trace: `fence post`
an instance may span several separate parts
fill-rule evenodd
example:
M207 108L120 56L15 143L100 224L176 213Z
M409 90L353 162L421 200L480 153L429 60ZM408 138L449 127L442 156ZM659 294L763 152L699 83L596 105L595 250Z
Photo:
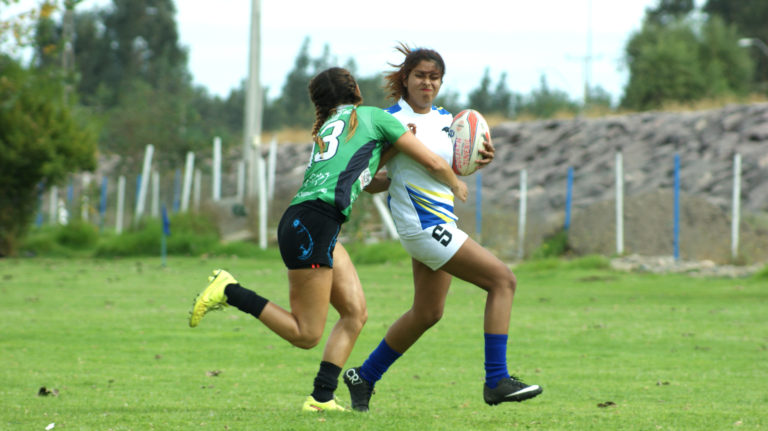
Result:
M738 257L739 235L740 213L741 176L741 155L738 153L734 153L734 169L733 173L734 177L733 182L732 211L731 240L731 255L734 260Z
M679 235L680 227L679 223L680 213L680 159L679 154L676 153L674 157L674 208L673 239L673 255L676 262L679 258Z
M214 202L218 202L221 197L221 139L215 136L213 144L213 165L212 169L213 173L212 186L213 184L212 198Z
M573 177L573 167L569 167L567 175L567 187L566 194L565 213L564 230L567 232L570 226L571 210L572 199Z
M181 195L181 187L182 189L181 180L181 171L177 168L174 172L173 194L172 207L172 211L175 213L179 211Z
M202 183L202 174L199 168L195 170L194 176L193 197L193 208L195 212L199 212L201 203Z
M526 222L527 200L527 172L524 168L520 173L520 195L518 229L518 257L521 261L524 257L524 246Z
M156 170L152 170L152 194L150 212L151 216L156 218L160 216L159 202L160 186L160 175Z
M624 249L623 211L623 159L621 149L616 153L615 162L616 205L615 209L616 221L616 252L619 256L623 255Z
M236 193L237 201L241 203L241 204L245 204L245 199L244 201L245 193L245 187L246 165L245 160L240 160L237 165L237 191Z
M51 225L55 225L57 221L58 197L58 187L54 185L50 188L49 205L49 222Z
M139 187L138 200L136 206L136 218L135 223L138 222L143 215L145 207L145 202L147 194L148 184L150 180L151 173L150 171L154 148L153 144L148 144L146 148L142 171L140 179Z
M43 196L44 190L45 184L44 186L44 181L40 181L37 186L38 192L38 198L36 218L36 225L38 228L42 226L43 222Z
M390 213L383 201L382 193L373 194L373 201L376 208L379 213L382 220L391 238L396 240L399 239L399 236Z
M99 212L100 216L99 223L99 230L102 231L105 223L106 215L106 211L108 188L108 176L103 176L102 178L100 199Z
M125 193L126 181L125 176L121 175L118 180L117 200L116 223L116 232L118 235L122 233L123 227L124 207L125 197Z
M273 137L272 141L270 142L270 146L268 155L267 172L267 192L270 203L274 199L275 181L276 162L277 154L277 138Z
M90 200L88 190L90 186L91 179L90 174L86 172L82 177L82 186L80 200L81 220L86 222L89 220Z
M189 206L191 189L194 166L194 161L195 157L193 152L187 152L184 174L181 201L181 211L186 213L189 209Z

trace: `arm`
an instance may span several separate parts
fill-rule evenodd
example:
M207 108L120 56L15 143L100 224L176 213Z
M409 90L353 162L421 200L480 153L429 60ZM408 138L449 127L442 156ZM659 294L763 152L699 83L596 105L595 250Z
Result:
M367 192L373 194L381 192L388 190L391 181L388 177L386 171L379 170L374 176L371 181L363 190Z
M451 188L455 196L465 202L468 194L467 185L456 176L451 167L445 160L430 150L409 131L408 131L394 142L394 146L401 152L407 155L424 166L431 175Z
M388 147L381 156L376 173L369 184L363 190L372 194L382 192L388 190L391 181L388 177L386 171L382 171L383 166L396 155L398 151L393 145L389 145Z

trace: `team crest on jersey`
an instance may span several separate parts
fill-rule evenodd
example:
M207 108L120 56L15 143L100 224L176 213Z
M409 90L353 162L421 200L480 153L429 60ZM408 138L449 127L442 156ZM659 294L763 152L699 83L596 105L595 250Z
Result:
M372 178L370 171L367 167L361 173L359 177L361 184L361 188L365 188L371 182Z

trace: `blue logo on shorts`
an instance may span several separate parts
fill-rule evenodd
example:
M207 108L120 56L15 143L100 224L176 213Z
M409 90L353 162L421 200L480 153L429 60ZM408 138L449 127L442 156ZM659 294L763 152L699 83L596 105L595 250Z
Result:
M306 260L312 255L313 249L313 241L311 236L305 226L298 219L294 219L292 225L296 230L299 238L303 239L303 244L299 244L298 247L301 252L297 257L300 260Z

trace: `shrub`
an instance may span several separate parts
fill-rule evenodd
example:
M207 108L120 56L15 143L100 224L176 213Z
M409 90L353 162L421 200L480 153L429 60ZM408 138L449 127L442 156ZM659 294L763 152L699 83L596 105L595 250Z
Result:
M543 243L532 254L532 259L544 259L554 257L558 257L566 255L570 250L570 246L568 240L568 232L565 230L561 230L546 238L545 238Z
M766 265L760 270L756 272L753 276L755 278L759 280L768 280L768 265Z
M91 224L78 220L74 220L68 224L59 227L56 232L55 237L57 243L65 247L78 250L82 250L93 247L98 243L99 235L97 227Z
M182 214L176 214L170 217L171 234L167 239L167 254L172 255L201 255L209 252L217 246L219 239L218 232L213 222L208 218L200 215ZM162 230L162 222L157 219L146 219L139 226L119 235L103 240L96 249L95 256L100 257L159 255L161 250Z

